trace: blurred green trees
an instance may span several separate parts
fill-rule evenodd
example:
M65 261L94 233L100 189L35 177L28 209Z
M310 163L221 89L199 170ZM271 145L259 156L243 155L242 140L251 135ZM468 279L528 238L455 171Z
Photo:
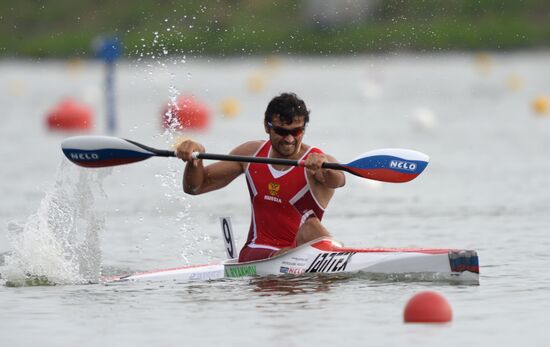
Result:
M92 40L99 35L117 35L124 43L126 56L150 58L165 55L181 55L192 56L213 55L220 56L266 54L355 54L401 50L437 51L458 50L507 50L550 46L550 1L544 0L333 0L330 7L317 6L324 1L277 0L273 1L233 0L141 0L77 0L40 1L36 0L3 0L0 4L0 57L92 57ZM342 16L342 21L334 21L335 16ZM343 17L347 14L357 14L361 15Z

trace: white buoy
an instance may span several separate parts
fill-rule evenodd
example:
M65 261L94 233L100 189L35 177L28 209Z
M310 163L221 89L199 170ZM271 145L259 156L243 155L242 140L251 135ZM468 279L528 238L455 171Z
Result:
M412 120L415 126L419 130L429 130L434 129L437 125L437 117L435 113L431 109L420 107L413 110L412 115Z
M371 99L372 100L377 99L381 96L382 92L382 88L380 83L377 81L373 79L365 79L365 80L361 82L360 87L362 93L367 99Z

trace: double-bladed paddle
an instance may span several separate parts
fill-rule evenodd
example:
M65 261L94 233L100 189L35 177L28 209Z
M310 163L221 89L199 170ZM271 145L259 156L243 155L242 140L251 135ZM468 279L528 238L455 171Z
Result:
M160 157L176 157L175 151L157 149L129 140L106 136L77 136L65 139L61 146L65 155L69 160L77 165L90 168L108 167L141 161L155 156ZM428 165L429 159L427 155L420 152L407 149L397 149L393 148L374 150L364 153L349 163L345 164L324 162L322 168L346 171L357 176L373 180L396 183L407 182L417 177ZM304 160L293 160L277 158L266 158L194 152L193 156L197 159L207 159L225 161L248 162L294 166L304 166Z

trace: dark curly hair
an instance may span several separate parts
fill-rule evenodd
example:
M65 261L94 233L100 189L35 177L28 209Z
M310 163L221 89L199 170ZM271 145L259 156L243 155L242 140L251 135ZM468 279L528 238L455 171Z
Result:
M265 112L264 122L272 122L273 116L279 116L280 121L284 124L288 124L292 123L294 118L299 117L304 117L304 126L309 122L309 114L310 112L307 108L303 100L298 97L295 93L283 93L278 96L274 97L269 103Z

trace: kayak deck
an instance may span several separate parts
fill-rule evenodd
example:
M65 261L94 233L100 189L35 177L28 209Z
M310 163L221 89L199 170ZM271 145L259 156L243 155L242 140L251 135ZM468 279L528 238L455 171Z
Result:
M119 276L104 277L103 282L138 281L170 281L209 280L250 276L289 275L301 275L311 273L360 273L394 275L412 275L417 274L419 278L429 278L474 284L479 284L479 264L477 252L472 250L447 249L393 248L349 248L343 247L337 242L329 238L320 238L268 259L240 263L235 259L209 264L180 267ZM434 276L424 276L430 274Z

